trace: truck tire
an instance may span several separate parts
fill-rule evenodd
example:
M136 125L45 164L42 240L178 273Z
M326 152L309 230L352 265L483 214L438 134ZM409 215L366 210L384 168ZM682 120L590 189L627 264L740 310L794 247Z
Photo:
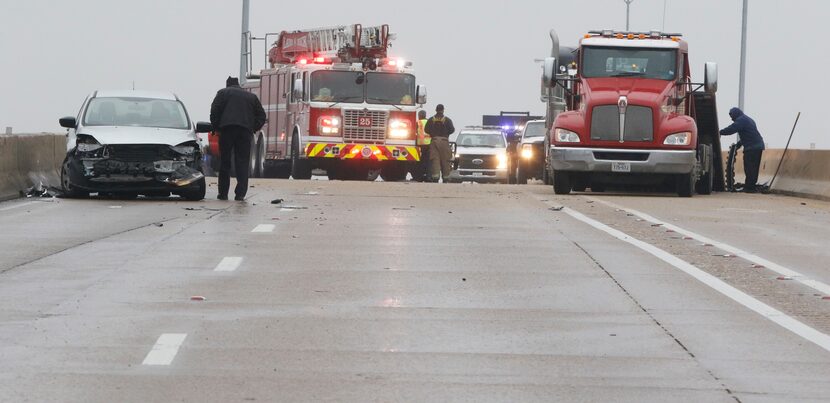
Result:
M570 175L566 172L553 172L553 176L552 181L555 194L563 195L571 193Z
M264 139L260 135L256 144L256 152L254 162L254 170L251 175L256 178L261 178L265 177L265 146Z
M677 192L678 196L683 197L692 197L694 193L695 189L694 171L690 172L691 173L677 175L676 182Z
M297 134L295 133L292 138L291 159L291 176L296 180L309 180L312 176L312 171L310 161L300 158L299 139Z
M711 195L713 188L713 163L710 158L705 174L704 172L699 179L696 184L695 189L698 194L705 195Z

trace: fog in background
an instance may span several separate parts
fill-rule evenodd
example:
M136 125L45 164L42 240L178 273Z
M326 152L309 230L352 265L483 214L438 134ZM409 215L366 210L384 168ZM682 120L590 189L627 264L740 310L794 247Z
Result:
M15 132L58 132L57 118L76 114L85 96L95 89L140 89L172 90L182 98L195 120L207 120L210 102L229 74L238 75L242 0L2 0L0 30L0 129L11 125ZM251 29L256 37L267 32L359 23L365 26L388 23L397 37L390 54L413 61L419 83L429 86L429 111L442 102L457 125L480 124L482 114L495 114L503 110L545 113L539 98L540 66L533 61L550 54L549 28L556 28L563 45L574 45L589 29L625 29L625 5L623 0L454 2L426 0L414 2L368 1L313 1L295 2L251 0ZM827 77L830 55L826 50L826 18L830 13L830 3L819 0L750 0L746 113L755 118L770 147L784 147L797 111L804 112L792 145L798 148L828 148L825 100L830 89ZM719 63L719 114L721 127L729 123L728 108L737 104L741 11L741 0L667 0L665 31L681 32L689 43L694 80L702 81L702 66L707 60ZM631 30L662 29L664 0L635 0L631 7ZM257 68L262 68L264 49L261 42L255 46Z

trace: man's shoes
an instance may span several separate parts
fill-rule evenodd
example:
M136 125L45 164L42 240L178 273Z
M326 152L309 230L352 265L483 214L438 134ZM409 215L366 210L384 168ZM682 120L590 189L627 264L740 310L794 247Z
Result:
M758 193L758 190L753 188L748 188L743 190L744 193L750 193L755 194L753 193Z
M233 199L236 201L243 201L245 200L244 196L237 196Z
M224 201L228 200L228 196L226 195L221 195L221 194L217 196L218 201L219 200L223 200Z

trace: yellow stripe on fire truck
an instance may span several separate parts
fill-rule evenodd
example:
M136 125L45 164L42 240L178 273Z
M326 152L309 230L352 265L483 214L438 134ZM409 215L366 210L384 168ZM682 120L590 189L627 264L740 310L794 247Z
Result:
M384 160L407 161L420 161L419 149L415 146L383 146L363 144L312 143L308 143L305 149L306 155L310 158L326 158L357 159L386 161Z

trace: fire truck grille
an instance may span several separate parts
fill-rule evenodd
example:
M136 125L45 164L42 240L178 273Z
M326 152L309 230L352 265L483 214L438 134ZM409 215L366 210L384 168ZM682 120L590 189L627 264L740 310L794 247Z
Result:
M388 116L388 111L383 111L344 110L343 133L343 137L345 141L360 141L381 142L385 141L386 135ZM361 126L361 117L364 121L371 118L371 126Z
M174 153L169 146L165 145L109 145L106 149L106 154L109 158L122 161L135 162L141 162L176 159Z
M619 125L620 117L618 105L604 105L594 107L592 111L591 128L591 139L605 141L619 141L620 137L619 132ZM637 142L651 142L653 139L653 122L652 109L648 107L629 105L626 111L625 132L624 141Z

